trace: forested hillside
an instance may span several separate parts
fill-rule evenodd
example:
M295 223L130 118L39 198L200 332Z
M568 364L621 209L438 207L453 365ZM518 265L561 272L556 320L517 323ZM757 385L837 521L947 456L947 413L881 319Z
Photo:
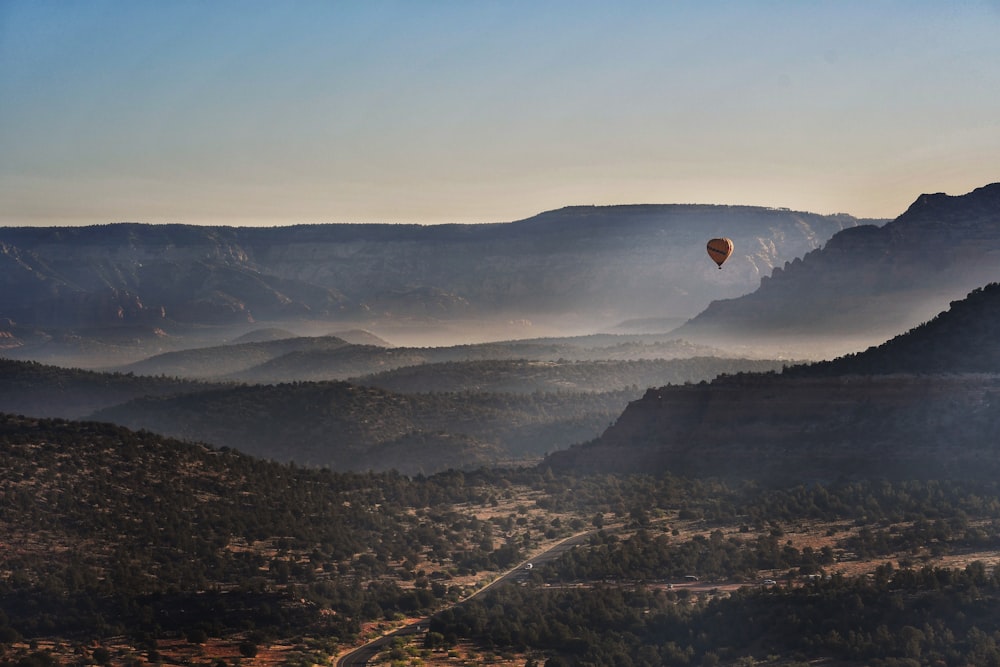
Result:
M0 532L3 536L0 571L0 646L23 636L57 635L80 640L126 634L151 662L157 662L157 639L179 633L194 643L235 634L253 644L306 631L327 646L352 638L365 620L432 607L457 590L438 581L431 588L423 571L428 552L461 567L464 550L475 553L477 567L495 568L508 564L526 542L507 547L494 526L450 510L456 504L485 501L499 490L489 488L488 478L473 479L457 474L414 483L398 475L343 475L270 463L228 450L214 450L103 424L0 417ZM424 583L414 588L418 568Z
M164 375L186 378L221 378L289 354L313 351L334 351L353 347L341 338L330 336L316 337L295 337L257 342L244 342L174 351L157 355L119 368L120 371L145 375ZM366 346L376 350L381 348Z
M976 290L931 321L874 349L825 363L791 367L780 374L740 374L720 377L706 385L650 389L641 400L631 403L619 419L598 439L549 456L553 467L582 470L661 471L699 475L736 475L766 479L834 479L839 475L904 478L949 475L961 478L996 475L1000 434L1000 288L994 283Z
M359 367L368 369L390 359L417 364L392 373L358 378L353 382L287 382L275 385L248 386L234 382L200 382L125 373L106 373L58 368L31 362L0 360L0 411L39 417L94 418L185 439L230 447L265 458L349 470L398 470L413 474L538 458L552 450L594 438L618 417L628 402L653 385L704 381L722 373L751 369L774 370L781 362L713 358L621 361L515 360L421 363L425 359L535 352L546 357L552 352L550 344L498 344L435 349L390 349L346 344L336 338L296 339L251 343L166 355L175 368L224 369L268 353L286 361L306 352L285 353L288 348L334 345L323 357L371 358ZM580 356L595 354L597 349L562 344L555 349ZM621 352L650 349L643 343L624 343Z
M264 458L343 470L383 470L394 468L409 473L427 473L451 467L469 468L513 459L536 458L559 445L590 439L616 418L638 389L601 393L498 394L478 393L399 394L342 382L318 382L224 388L173 397L144 398L93 413L93 418L168 435L230 447Z
M479 665L499 653L520 664L749 664L748 659L786 665L835 660L848 665L990 665L1000 656L994 628L1000 595L995 566L1000 540L998 482L847 482L778 488L661 476L563 476L544 469L487 470L410 478L394 473L342 474L281 464L103 424L30 419L0 416L0 609L0 661L22 665L72 661L119 664L219 662L259 665L322 663L374 633L441 611L412 645L392 644L381 659L433 661L453 653ZM554 561L522 571L521 586L505 586L454 607L455 603L497 574L526 561L544 545L589 530L589 541Z
M202 391L221 385L173 378L139 376L129 373L105 373L56 367L28 361L16 361L0 358L0 412L46 417L81 418L97 410L120 404L139 397L172 395Z
M231 379L252 383L272 383L297 381L340 380L419 364L492 360L598 361L607 360L646 360L717 356L733 357L717 349L693 344L663 335L598 335L558 338L518 340L436 347L409 347L368 344L348 344L336 337L297 337L283 340L202 347L159 354L137 362L112 368L117 371L205 379Z
M506 360L433 363L407 367L357 378L358 383L400 393L463 391L498 393L568 392L603 392L696 382L735 372L764 372L781 369L782 362L771 360L755 360L708 357L697 357L686 359L658 359L623 361L546 361Z
M784 375L814 377L853 374L863 375L901 373L967 373L1000 374L1000 284L995 282L972 291L964 299L952 302L949 308L929 321L876 347L828 361L789 367Z

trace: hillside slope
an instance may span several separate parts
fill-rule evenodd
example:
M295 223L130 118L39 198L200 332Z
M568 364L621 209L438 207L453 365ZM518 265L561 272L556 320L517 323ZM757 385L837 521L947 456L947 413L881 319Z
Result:
M972 291L965 299L952 302L948 309L927 322L878 346L832 360L791 367L785 371L785 375L814 377L852 374L931 373L979 373L1000 374L1000 283L992 283Z
M251 383L270 383L343 379L405 367L433 363L491 360L566 360L575 361L669 359L716 356L732 357L715 348L696 345L660 334L601 335L519 340L437 347L394 347L383 344L348 344L337 336L300 337L202 347L159 354L130 364L109 368L114 371L202 379L228 379Z
M754 360L711 357L695 357L686 359L656 359L621 361L612 360L594 361L565 361L497 360L431 363L378 373L355 379L357 383L403 393L439 391L471 391L497 393L572 392L602 392L699 381L725 373L779 370L783 362L772 360Z
M781 361L710 358L627 361L586 361L558 360L538 362L510 359L419 365L384 376L347 382L296 382L250 387L234 383L212 383L126 373L101 373L0 359L0 411L37 417L94 418L202 442L231 447L270 459L326 466L341 470L396 469L410 473L474 467L499 461L534 460L549 450L594 438L648 385L709 379L721 372L778 368ZM184 356L184 363L217 370L276 346L277 351L316 342L309 339L290 339L257 344L245 343ZM364 369L387 367L393 349L343 345L336 341L322 359L328 363L342 349L349 355L341 370L359 362ZM472 351L503 355L526 347L497 345L424 351L461 359ZM305 352L288 352L275 360L313 359ZM582 355L592 353L592 348L572 348ZM549 350L547 345L533 344L532 349ZM373 355L367 362L357 350ZM404 354L416 354L416 349L403 348ZM650 349L665 351L660 344Z
M843 475L867 477L920 477L943 473L956 478L996 475L1000 470L1000 335L1000 286L993 284L974 292L930 322L878 348L832 362L792 368L781 374L743 374L719 378L709 384L649 390L643 398L630 404L618 420L599 439L548 456L546 464L558 469L671 471L686 474L791 479L831 479Z
M220 386L197 381L155 377L146 377L120 373L104 373L75 369L68 369L32 362L11 360L0 358L0 412L38 417L56 417L68 419L79 419L97 410L114 406L140 397L173 395L203 391Z
M319 382L224 388L179 396L143 398L93 413L92 418L167 435L236 449L258 457L343 470L395 469L408 473L428 473L450 468L471 468L516 458L534 458L557 446L591 438L610 422L637 392L625 391L596 394L563 394L533 395L453 393L406 395L340 382Z
M838 354L850 351L855 339L877 342L926 320L971 290L1000 278L1000 183L995 183L961 196L938 194L920 196L903 215L883 226L860 226L837 233L822 247L773 271L754 292L738 298L717 301L673 333L692 340L776 343L800 337L817 342L827 340L836 348L838 339L851 341L839 346Z
M217 450L105 424L30 419L0 413L0 536L0 662L6 665L98 664L198 664L221 645L230 647L236 664L328 664L329 655L361 633L363 623L405 613L414 614L442 603L453 578L427 562L428 553L447 553L451 572L467 550L480 556L477 568L495 570L520 554L498 535L494 549L492 527L453 506L483 503L490 490L488 480L457 474L413 482L395 473L346 475L258 460L231 450ZM271 642L286 643L276 660L251 660L260 643L262 655ZM434 586L413 583L424 566L436 573ZM119 651L111 660L100 658L96 649ZM305 635L317 641L288 643L288 638ZM308 659L310 647L321 651L324 657ZM10 655L29 651L36 655L17 660ZM45 650L65 657L54 662Z
M242 342L162 353L117 369L122 372L150 375L165 375L187 378L217 378L237 373L292 353L315 351L333 351L353 347L342 339L334 336L294 337L256 342Z

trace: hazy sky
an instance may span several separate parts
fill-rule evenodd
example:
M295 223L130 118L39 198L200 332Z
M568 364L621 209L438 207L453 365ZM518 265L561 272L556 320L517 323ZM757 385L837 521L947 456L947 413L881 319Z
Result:
M731 2L492 0L266 0L0 0L0 225L52 225L139 221L240 225L327 222L501 222L573 204L664 203L750 204L895 218L922 192L960 194L1000 179L1000 1L841 1Z

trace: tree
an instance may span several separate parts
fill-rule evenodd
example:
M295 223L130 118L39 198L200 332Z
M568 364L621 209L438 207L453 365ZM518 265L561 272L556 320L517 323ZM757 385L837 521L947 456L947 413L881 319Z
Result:
M104 647L98 647L92 652L92 657L95 662L100 665L110 665L111 657L110 651Z

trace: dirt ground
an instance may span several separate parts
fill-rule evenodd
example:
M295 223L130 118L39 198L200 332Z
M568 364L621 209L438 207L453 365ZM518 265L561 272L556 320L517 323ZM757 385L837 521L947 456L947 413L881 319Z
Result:
M807 546L818 552L825 546L830 546L838 556L837 562L824 568L826 574L840 574L847 577L856 577L874 573L877 568L887 563L899 568L901 560L911 561L916 568L928 565L950 568L962 568L975 561L981 561L989 568L1000 565L1000 550L973 552L932 558L928 552L895 554L882 558L858 559L838 548L838 542L860 530L851 523L832 524L817 522L798 522L793 525L782 526L782 541L800 550ZM422 637L418 636L408 642L405 649L410 658L408 662L393 662L387 658L370 662L370 667L397 667L401 664L426 667L444 667L490 665L522 667L529 656L525 654L498 654L494 652L482 653L472 644L462 643L452 649L443 651L427 651L422 648ZM799 576L789 581L786 571L763 570L759 572L756 582L719 582L707 581L659 583L654 586L680 591L685 589L699 596L727 595L733 591L746 586L761 586L765 580L774 580L777 585L801 585L805 580ZM679 541L689 540L698 535L709 536L717 527L706 529L698 522L682 522L668 516L660 523L680 532L674 538ZM733 536L748 539L755 537L754 533L741 533L739 525L722 529L726 538ZM629 533L622 526L608 525L607 530L618 529L623 538ZM822 662L823 667L836 667L834 662ZM538 655L540 665L545 660Z
M320 640L301 638L258 647L255 656L241 655L242 636L224 640L210 639L199 645L182 639L160 640L155 655L135 647L124 637L113 637L104 641L81 644L55 639L44 639L12 645L0 660L18 659L37 651L49 652L65 664L95 664L95 650L108 651L112 665L202 665L215 667L221 663L246 667L275 667L288 664L335 664L337 655L355 647L333 646ZM837 543L859 530L850 523L830 524L815 522L797 522L781 526L781 541L800 550L807 546L818 552L827 545L833 548L838 561L823 568L826 573L854 577L869 574L887 562L898 568L901 560L918 567L929 565L961 569L973 561L982 561L989 567L1000 565L1000 550L973 552L934 557L926 550L874 559L861 560L839 548ZM485 665L523 667L529 655L484 651L464 642L446 650L428 650L423 647L421 634L398 648L394 661L386 654L370 664L374 667ZM771 578L779 585L801 585L802 578L788 580L786 571L761 571L753 582L676 582L669 585L676 590L688 590L700 597L727 594L743 586L758 586ZM699 522L681 522L674 515L659 519L649 530L678 530L673 539L684 541L699 535L709 536L717 527L707 527ZM522 497L504 502L497 507L475 508L480 519L516 514L531 521L541 513L538 509L524 510L534 504ZM474 590L496 577L496 573L477 573L448 582ZM361 634L369 640L417 618L395 623L369 624ZM605 530L615 531L624 539L631 531L608 515ZM741 532L738 525L722 529L725 536L751 540L757 534ZM546 540L534 550L540 552L558 540ZM657 583L665 589L669 584ZM543 656L535 656L543 664Z

